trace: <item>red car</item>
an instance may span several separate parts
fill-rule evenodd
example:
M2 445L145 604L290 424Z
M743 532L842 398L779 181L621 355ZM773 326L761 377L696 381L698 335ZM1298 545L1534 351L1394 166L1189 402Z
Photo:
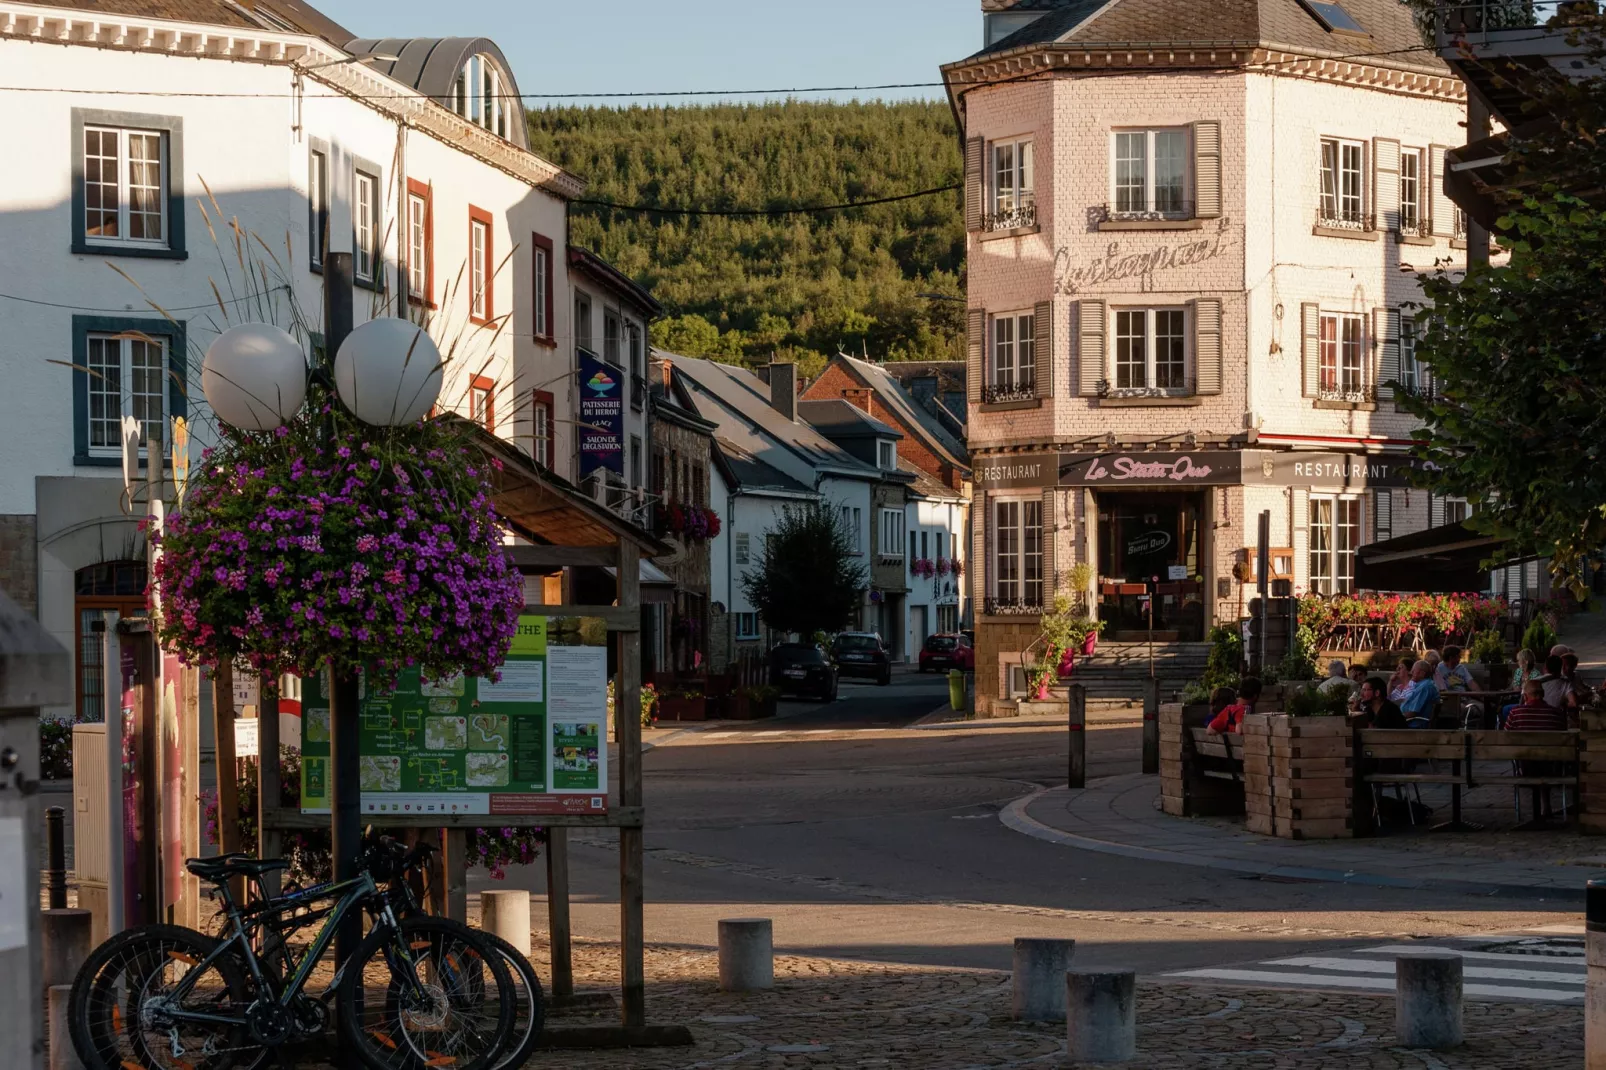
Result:
M966 671L974 671L974 648L966 637L959 633L938 633L927 638L919 655L919 671L923 673L930 671L944 671L956 668Z

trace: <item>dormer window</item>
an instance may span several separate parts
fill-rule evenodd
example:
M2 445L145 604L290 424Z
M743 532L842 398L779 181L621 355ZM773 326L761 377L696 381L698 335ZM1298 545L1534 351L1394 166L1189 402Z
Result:
M507 138L507 125L510 108L504 98L506 82L496 64L489 56L478 54L470 58L459 73L454 88L451 106L456 113L503 138Z
M1044 12L995 12L985 14L985 46L990 47L1003 39L1028 25L1041 16Z
M878 450L878 467L884 470L897 470L896 442L888 440L879 440L877 444Z

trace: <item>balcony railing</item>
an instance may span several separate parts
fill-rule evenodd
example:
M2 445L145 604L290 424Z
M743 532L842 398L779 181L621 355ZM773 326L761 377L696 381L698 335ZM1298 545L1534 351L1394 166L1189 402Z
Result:
M1316 400L1351 403L1368 403L1377 401L1377 389L1375 385L1359 385L1349 388L1329 384L1319 387Z
M1432 236L1432 229L1431 220L1420 214L1413 216L1402 211L1398 228L1398 233L1403 237L1427 238Z
M1375 228L1375 221L1372 215L1341 208L1319 207L1316 218L1316 226L1326 229L1354 231L1358 233L1372 232Z
M1098 385L1098 397L1107 399L1190 397L1196 394L1196 381L1191 379L1174 386L1160 386L1116 387L1107 380L1102 380Z
M1043 611L1040 597L1035 602L1018 599L1000 599L995 596L984 599L984 614L991 616L1031 616L1040 615Z
M1123 222L1166 221L1176 221L1194 219L1196 210L1195 202L1167 198L1156 203L1142 208L1121 207L1113 203L1102 205L1103 221Z
M982 402L987 403L1001 403L1030 400L1037 397L1034 379L1018 382L985 384L982 389Z
M983 215L982 230L988 232L1011 230L1033 227L1037 225L1037 214L1035 202L1028 200L1014 207L1000 206L995 212Z

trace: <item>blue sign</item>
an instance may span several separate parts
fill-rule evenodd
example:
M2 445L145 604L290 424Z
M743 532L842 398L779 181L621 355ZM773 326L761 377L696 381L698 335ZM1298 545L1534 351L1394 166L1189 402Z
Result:
M578 352L580 472L583 477L599 467L624 475L624 372L605 363L582 349Z

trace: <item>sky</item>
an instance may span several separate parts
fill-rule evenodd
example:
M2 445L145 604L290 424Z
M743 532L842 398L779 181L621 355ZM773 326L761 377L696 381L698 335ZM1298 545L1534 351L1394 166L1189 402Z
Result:
M434 0L311 0L313 5L360 37L485 36L495 40L508 58L522 93L600 93L712 89L759 89L939 82L938 65L969 55L981 46L982 22L979 0L567 0L481 0L463 9ZM941 97L940 88L917 88L858 94L841 92L799 95L804 99ZM629 104L632 100L576 98L555 103ZM684 103L696 98L642 97L636 103ZM779 96L725 99L785 99Z

